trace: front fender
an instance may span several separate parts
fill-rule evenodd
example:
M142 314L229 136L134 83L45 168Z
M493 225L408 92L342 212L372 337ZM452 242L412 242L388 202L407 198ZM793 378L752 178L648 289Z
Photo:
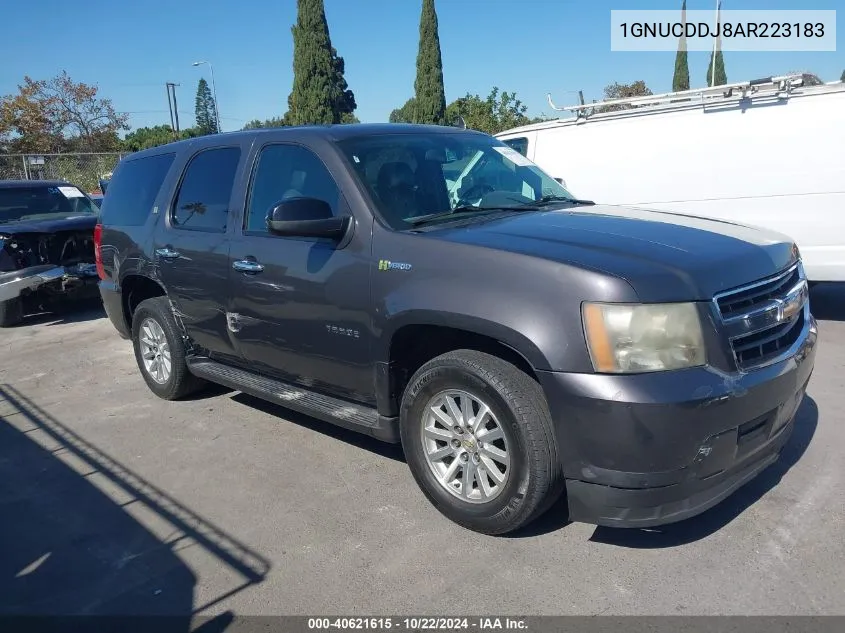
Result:
M394 233L376 233L373 240L376 259L371 269L371 294L373 302L374 357L376 361L389 361L393 336L401 327L412 324L445 326L490 337L519 352L537 371L592 372L592 366L583 331L581 311L581 301L633 301L637 297L626 281L600 272L542 257L438 239L434 236ZM388 267L377 264L387 261Z
M410 325L438 326L467 331L494 339L510 348L522 356L536 370L550 370L549 361L535 341L528 336L508 325L476 315L444 310L438 310L430 308L410 308L394 315L384 323L379 340L378 360L385 362L389 360L391 342L395 334L403 327Z

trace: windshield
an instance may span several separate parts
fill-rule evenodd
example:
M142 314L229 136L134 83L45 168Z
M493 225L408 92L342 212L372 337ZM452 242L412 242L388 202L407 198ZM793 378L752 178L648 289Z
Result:
M377 205L382 217L395 230L406 230L418 225L422 216L439 216L434 220L463 218L499 210L524 210L533 208L532 203L551 200L570 200L574 197L561 185L524 156L493 137L467 132L457 132L453 134L391 134L348 139L337 142Z
M0 224L22 221L33 221L49 219L62 219L75 216L97 214L97 208L86 195L76 187L71 185L59 186L29 186L4 188L0 187Z

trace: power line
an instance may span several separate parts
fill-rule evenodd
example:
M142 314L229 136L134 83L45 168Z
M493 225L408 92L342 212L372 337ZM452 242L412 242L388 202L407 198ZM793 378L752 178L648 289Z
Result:
M118 114L164 114L170 112L167 110L142 110L138 111L119 111ZM249 120L243 118L227 116L220 116L221 119L243 122ZM195 114L189 111L179 110L179 115L187 116Z

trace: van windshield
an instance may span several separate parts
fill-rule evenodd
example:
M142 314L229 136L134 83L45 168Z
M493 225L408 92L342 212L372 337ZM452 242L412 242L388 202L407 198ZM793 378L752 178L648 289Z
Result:
M574 201L574 197L560 184L520 153L493 137L469 132L448 133L401 133L345 139L337 142L357 176L373 198L383 219L394 230L407 230L431 218L437 220L479 215L499 210L523 211L533 204L549 200Z

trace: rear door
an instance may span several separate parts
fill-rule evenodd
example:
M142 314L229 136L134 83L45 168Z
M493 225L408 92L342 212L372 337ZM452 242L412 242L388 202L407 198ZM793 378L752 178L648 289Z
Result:
M153 253L161 278L189 336L212 356L236 357L226 326L225 303L228 297L229 213L236 199L240 171L248 153L243 143L234 140L231 144L202 148L191 156L175 189L162 228L156 235Z

